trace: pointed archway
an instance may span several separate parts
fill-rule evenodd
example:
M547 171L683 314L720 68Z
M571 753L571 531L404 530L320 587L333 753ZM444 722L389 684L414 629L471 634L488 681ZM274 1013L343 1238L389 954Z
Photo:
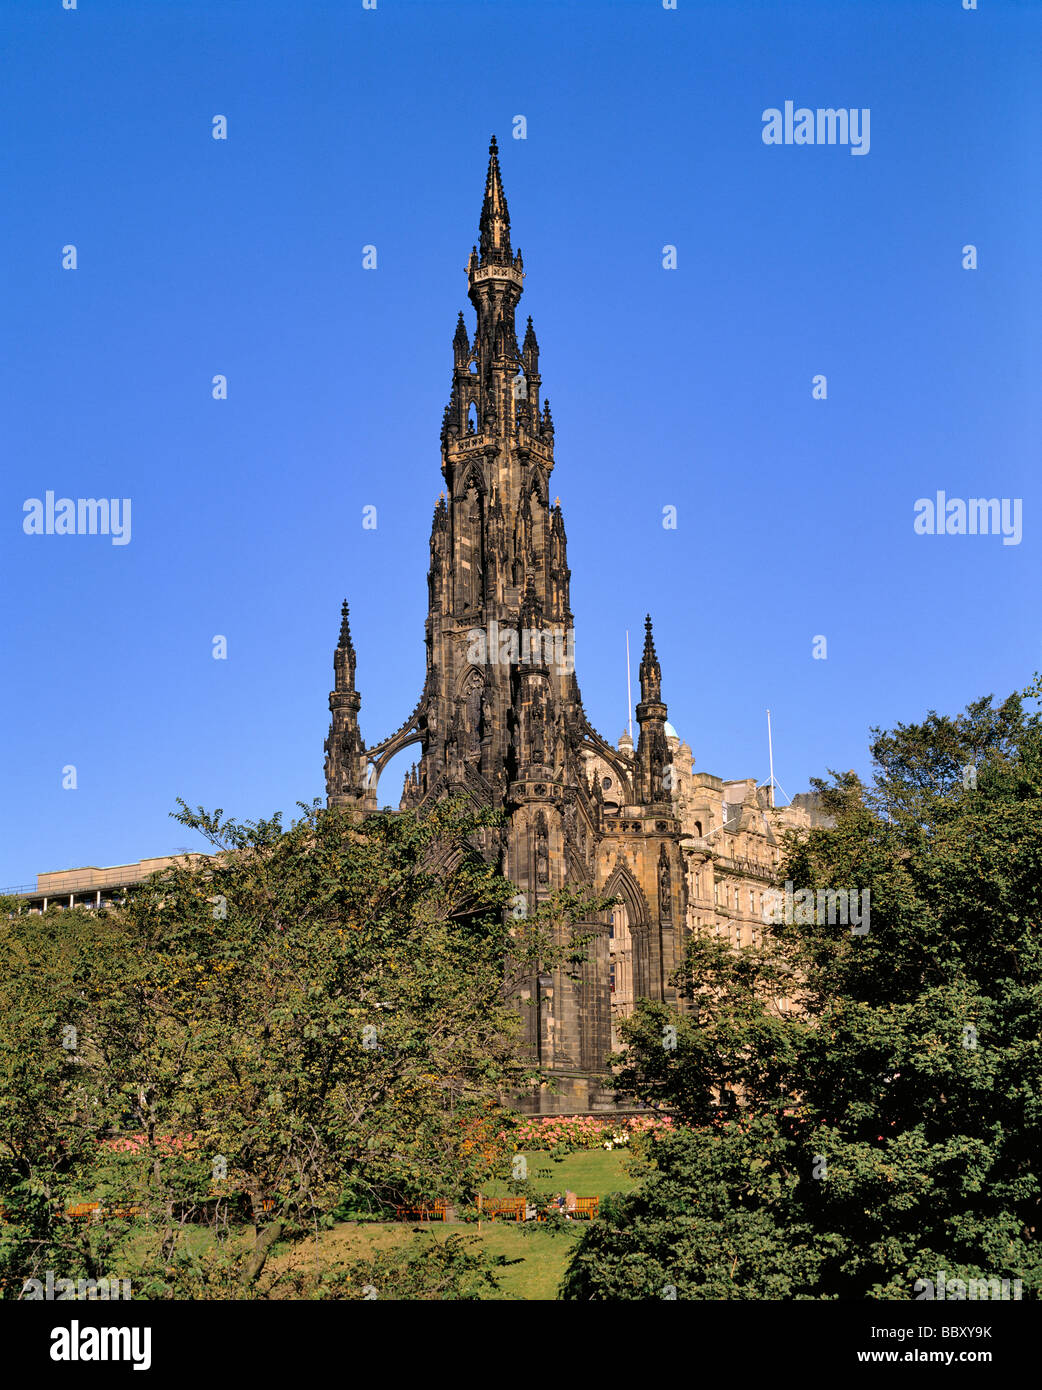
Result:
M631 1013L637 1000L646 995L648 986L648 934L651 916L646 898L630 870L623 864L617 864L606 883L605 893L620 900L610 909L609 938L609 983L612 1049L619 1047L618 1023Z

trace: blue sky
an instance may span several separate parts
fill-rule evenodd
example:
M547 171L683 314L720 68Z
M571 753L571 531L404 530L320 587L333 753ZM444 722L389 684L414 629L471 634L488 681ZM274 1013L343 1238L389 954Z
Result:
M514 237L528 272L521 316L533 315L556 426L556 473L568 532L579 675L589 716L612 741L625 725L625 629L638 646L645 610L652 611L670 716L705 772L766 778L765 707L773 709L777 777L791 796L828 767L865 769L868 730L1023 687L1042 662L1039 604L1039 214L1035 70L1042 6L986 0L972 13L955 0L886 3L567 3L297 3L80 0L78 9L9 0L3 6L0 262L2 266L3 571L7 636L0 885L31 883L39 870L129 861L189 843L169 814L177 797L253 818L323 794L322 751L341 598L350 599L365 739L375 744L410 714L423 682L429 524L441 483L438 441L458 309L473 323L462 267L476 237L489 134L497 133ZM761 113L784 104L871 109L871 148L765 146ZM59 496L131 498L132 538L24 535L22 504L51 490ZM1023 539L913 533L913 503L936 494L1023 499ZM380 800L397 803L405 755L385 773ZM228 376L228 400L210 398L216 373ZM210 138L214 115L227 116L228 140ZM828 400L811 399L817 373L828 376ZM362 270L364 245L377 246L378 270ZM962 246L973 243L980 268L963 270ZM62 270L61 247L73 244L79 266ZM376 531L361 528L365 505L378 507ZM663 246L677 247L677 269L662 269ZM677 530L662 529L665 505L677 507ZM214 636L227 638L227 660L212 659Z

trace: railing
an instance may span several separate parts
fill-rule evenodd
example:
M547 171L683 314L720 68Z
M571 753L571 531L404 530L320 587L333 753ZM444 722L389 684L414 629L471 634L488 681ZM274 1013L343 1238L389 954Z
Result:
M138 885L143 882L147 875L114 875L110 878L99 878L89 874L84 874L64 879L60 883L44 886L36 885L23 885L0 889L0 895L43 897L58 899L81 892L109 892L115 889Z
M37 886L29 891L35 895L60 897L70 893L118 888L142 883L149 875L138 872L130 874L98 870L97 875L90 873L72 875L67 878L63 877L52 884L41 885L38 880Z

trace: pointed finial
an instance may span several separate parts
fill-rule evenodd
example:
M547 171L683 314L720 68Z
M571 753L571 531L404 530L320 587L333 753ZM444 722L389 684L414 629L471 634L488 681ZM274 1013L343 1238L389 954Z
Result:
M484 199L479 225L480 237L480 265L509 265L511 258L509 215L499 167L497 142L493 134L489 148L489 158Z
M341 618L341 624L338 645L345 648L351 646L351 637L349 625L349 607L346 599L342 601Z
M469 349L469 337L463 312L459 311L458 317L453 340L454 349L458 360Z
M642 658L639 669L642 701L659 700L661 693L661 668L655 650L650 613L645 618L645 640Z

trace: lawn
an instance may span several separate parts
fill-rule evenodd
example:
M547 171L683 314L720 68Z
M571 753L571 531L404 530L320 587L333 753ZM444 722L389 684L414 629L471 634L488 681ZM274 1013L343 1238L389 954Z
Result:
M629 1191L635 1184L628 1171L628 1152L624 1149L607 1150L600 1148L574 1152L560 1158L553 1158L546 1150L526 1151L524 1155L528 1166L528 1180L536 1191L551 1194L569 1189L581 1197L601 1196L611 1191ZM483 1192L491 1197L512 1195L513 1188L506 1180L495 1180L484 1184Z
M475 1223L442 1225L438 1222L423 1226L424 1237L441 1240L454 1233L479 1243L489 1254L504 1256L513 1263L495 1273L500 1285L499 1300L553 1300L582 1225L556 1234L541 1226L482 1221L480 1231ZM270 1263L280 1268L290 1261L299 1266L315 1262L323 1268L333 1268L418 1239L419 1225L397 1223L342 1223L329 1232L321 1233L317 1242L298 1247L294 1253L277 1255Z
M586 1223L575 1221L556 1231L542 1224L483 1220L479 1222L454 1223L344 1222L292 1247L282 1242L274 1248L268 1267L272 1272L292 1266L331 1269L416 1240L420 1230L438 1241L453 1233L479 1242L488 1254L504 1256L510 1263L497 1273L500 1300L554 1300L573 1248ZM607 1192L631 1190L636 1184L629 1171L629 1154L624 1148L610 1151L600 1148L575 1152L555 1159L545 1150L525 1152L529 1183L536 1192L550 1194L571 1190L581 1197L603 1197ZM213 1244L213 1234L203 1227L186 1229L187 1245L196 1254L202 1254ZM503 1179L486 1182L483 1192L488 1197L511 1195L518 1189ZM128 1258L132 1257L141 1237L132 1229L127 1232L123 1249ZM249 1238L245 1227L232 1227L232 1243Z
M501 1255L513 1262L497 1273L501 1300L553 1300L572 1251L585 1223L574 1223L557 1234L541 1225L485 1220L480 1223L424 1224L422 1230L439 1240L455 1232L478 1241L489 1254ZM602 1196L611 1191L629 1191L635 1184L629 1174L626 1150L594 1150L576 1152L554 1161L546 1151L527 1151L529 1181L536 1190L550 1194L570 1189L580 1196ZM320 1235L316 1243L276 1257L272 1262L278 1266L290 1259L301 1262L317 1259L323 1266L332 1267L366 1257L375 1251L409 1243L416 1238L417 1223L343 1223ZM491 1181L483 1188L487 1196L508 1195L512 1189L506 1181Z

